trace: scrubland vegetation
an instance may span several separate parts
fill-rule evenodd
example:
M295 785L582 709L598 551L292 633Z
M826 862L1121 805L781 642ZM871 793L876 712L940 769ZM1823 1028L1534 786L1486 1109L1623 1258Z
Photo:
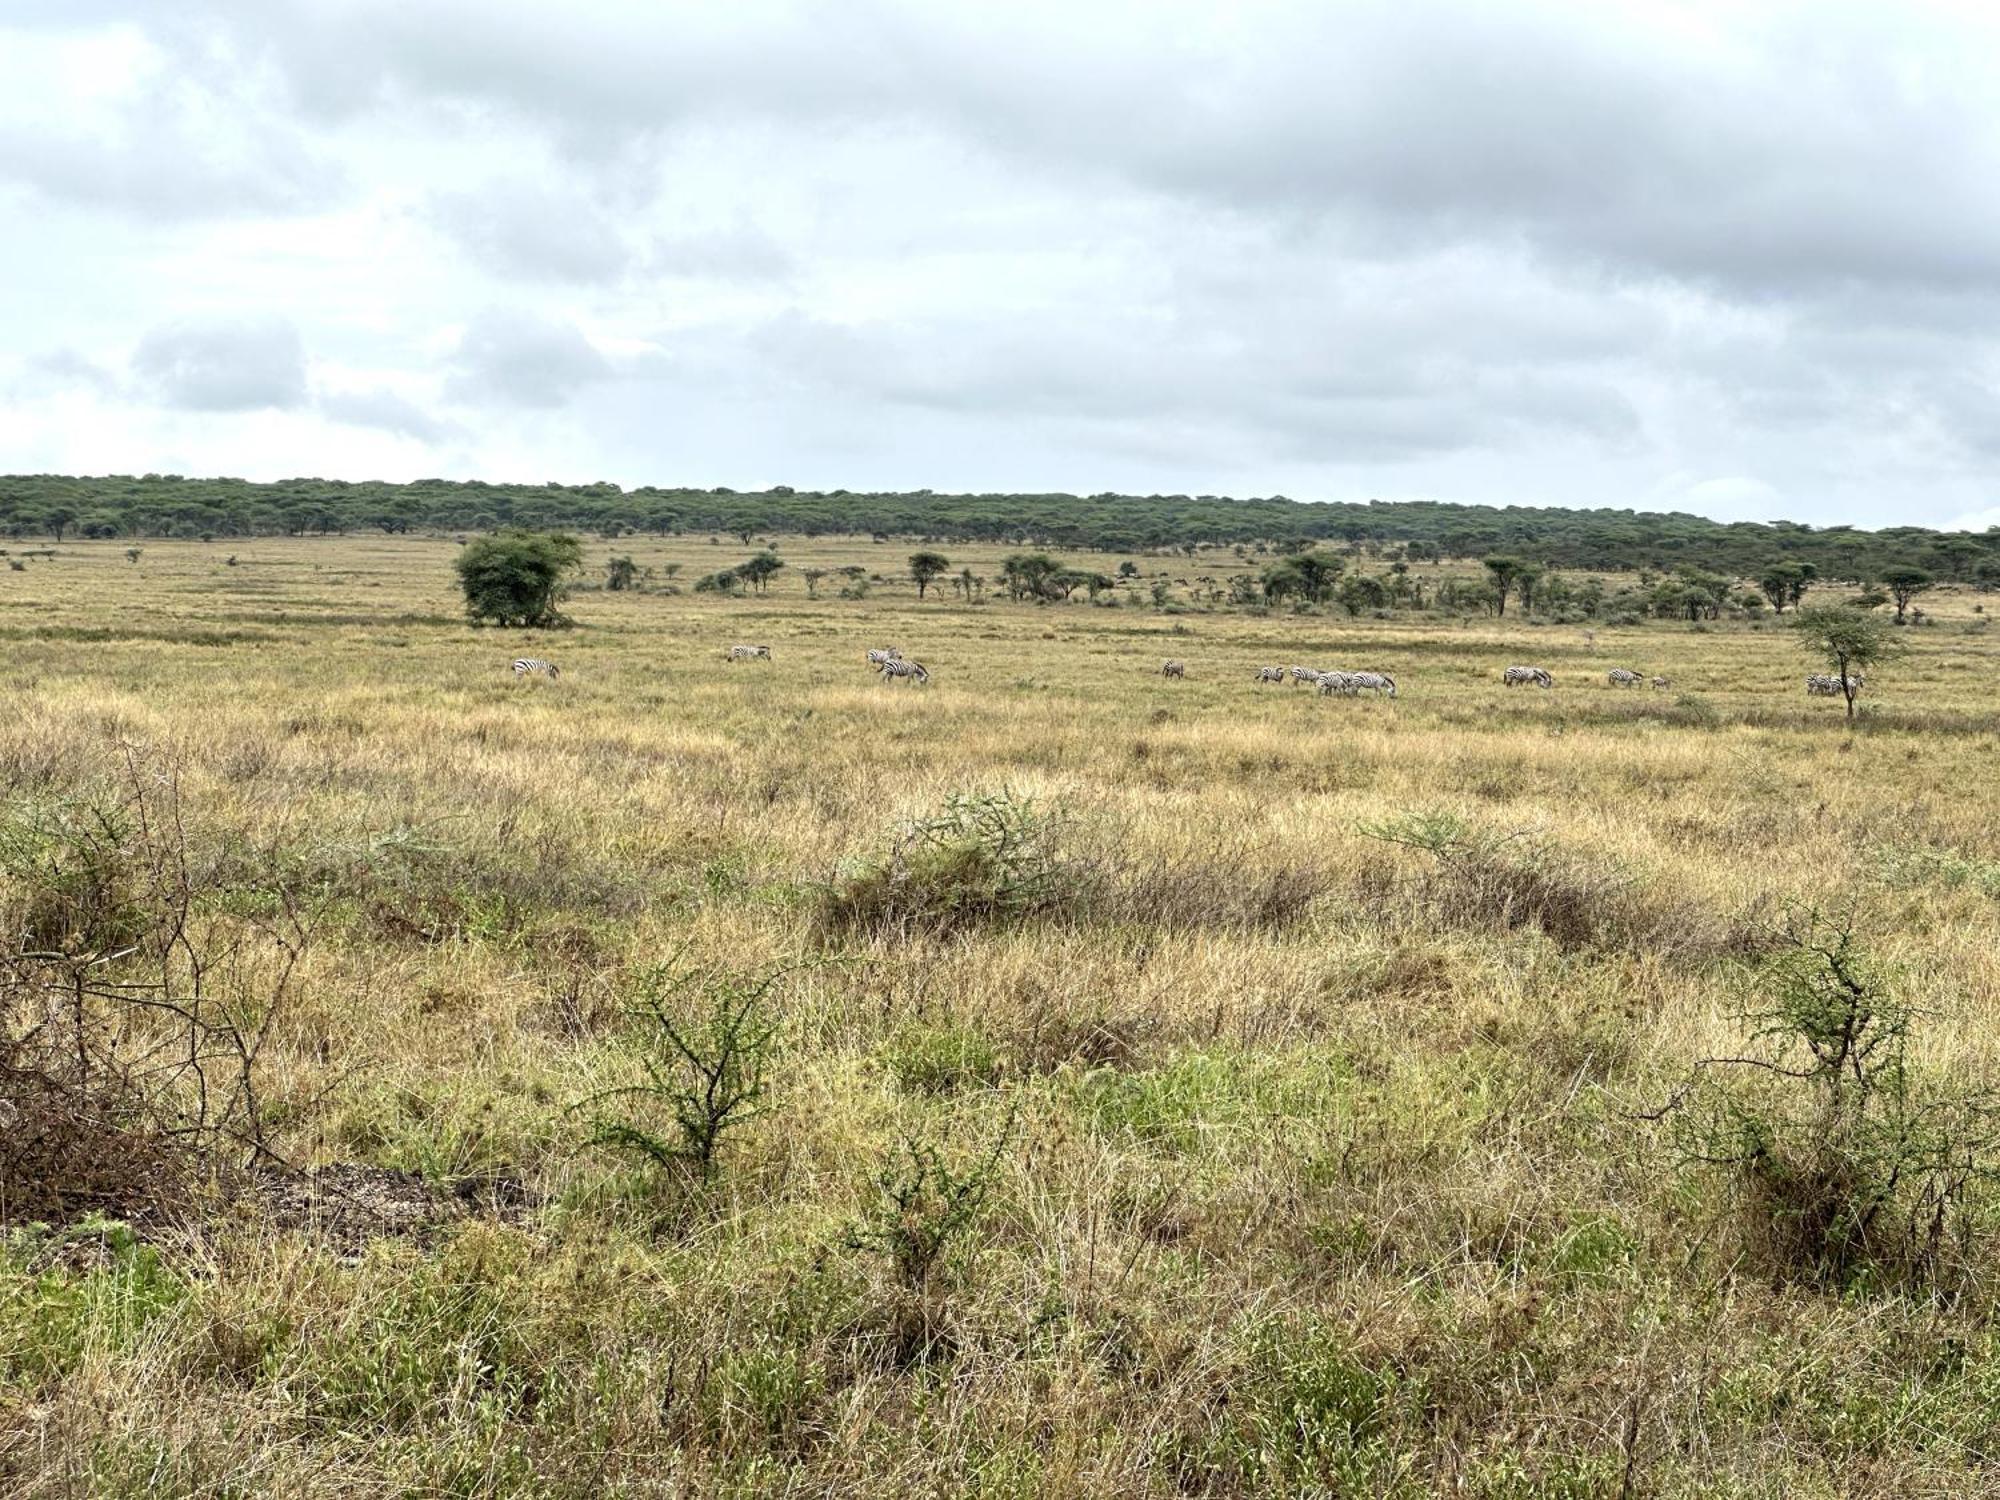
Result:
M867 539L777 540L761 590L696 586L757 549L687 537L591 543L567 631L475 629L465 621L449 539L71 542L0 577L12 692L0 735L0 1113L0 1490L19 1495L671 1495L1947 1496L2000 1491L1994 1091L2000 1084L2000 656L1970 589L1936 588L1853 719L1800 686L1815 663L1775 618L1530 618L1263 599L1236 610L1149 556L1129 583L1009 597L1000 548L956 547L922 599ZM1252 679L1267 661L1388 670L1398 698L1332 699ZM861 655L894 644L931 669L922 689L878 681ZM1669 691L1609 687L1610 666L1672 677ZM1554 690L1502 688L1512 662L1547 667ZM1125 555L1070 556L1075 572L1116 581ZM560 663L558 680L512 676L524 650Z

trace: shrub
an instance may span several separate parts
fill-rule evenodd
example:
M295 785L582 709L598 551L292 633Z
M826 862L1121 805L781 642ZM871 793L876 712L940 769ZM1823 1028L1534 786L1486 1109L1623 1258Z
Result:
M913 931L946 932L984 923L1027 918L1075 902L1086 884L1086 870L1062 848L1068 819L1042 810L1033 800L1005 790L994 793L950 796L940 812L910 821L897 831L887 852L844 871L821 889L817 916L825 931L895 934Z
M571 1111L596 1110L586 1144L635 1152L655 1166L675 1170L692 1169L704 1182L714 1177L723 1140L767 1111L766 1067L779 1023L767 1012L766 997L787 972L781 969L754 980L742 975L677 969L670 963L644 973L637 1000L630 1008L644 1081L599 1091L573 1106ZM701 1003L697 1018L689 1022L669 1013L697 995ZM611 1115L600 1108L614 1101L640 1107L637 1114Z
M916 1293L927 1290L950 1248L972 1228L983 1209L1000 1155L1011 1133L1011 1123L986 1154L965 1171L953 1171L937 1147L905 1139L901 1153L877 1177L878 1198L862 1219L847 1230L842 1241L848 1248L880 1254L887 1260L904 1287Z
M1750 1031L1742 1055L1702 1058L1663 1106L1641 1118L1671 1120L1671 1146L1682 1169L1720 1170L1736 1191L1747 1242L1780 1275L1837 1287L1888 1274L1934 1282L1946 1273L1955 1247L1960 1268L1971 1263L1972 1202L2000 1176L2000 1094L1984 1089L1948 1093L1916 1075L1909 1057L1919 1012L1892 994L1886 977L1854 941L1854 918L1795 908L1775 933L1778 947L1759 975L1766 1003L1740 1015Z
M1432 810L1404 814L1358 827L1362 836L1414 849L1433 857L1437 868L1419 892L1439 909L1506 929L1529 927L1540 929L1564 949L1580 949L1630 935L1626 900L1631 882L1621 872L1599 868L1523 829L1502 833L1477 829L1453 812Z
M581 564L581 545L573 536L511 529L469 542L454 560L469 617L475 621L507 627L543 628L567 623L557 609L570 576Z
M288 996L293 974L309 949L321 893L295 877L288 856L197 845L183 822L178 763L127 747L104 773L65 795L17 801L0 813L0 916L17 939L0 958L0 1217L68 1218L81 1206L143 1217L170 1209L197 1176L236 1170L236 1154L268 1155L255 1068Z

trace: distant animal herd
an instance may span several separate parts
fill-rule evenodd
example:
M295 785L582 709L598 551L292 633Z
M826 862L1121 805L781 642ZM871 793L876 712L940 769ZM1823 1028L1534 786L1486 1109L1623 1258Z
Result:
M1373 671L1321 670L1300 665L1284 666L1267 665L1256 668L1255 683L1313 683L1321 696L1358 696L1365 691L1394 699L1398 686L1389 674ZM907 682L913 686L928 684L932 673L921 663L906 658L897 647L867 649L864 660L888 683ZM1807 696L1844 697L1849 687L1857 691L1865 685L1865 677L1858 672L1845 678L1823 674L1809 674L1804 680ZM1506 687L1526 686L1553 689L1556 679L1547 669L1532 665L1510 665L1501 672L1501 680ZM1654 691L1672 688L1672 679L1659 675L1648 677L1625 668L1610 668L1605 677L1613 688L1636 687L1648 682ZM559 678L559 667L544 658L522 657L511 663L516 677L537 675ZM729 662L774 659L769 645L736 644L723 653ZM1165 659L1158 674L1169 680L1184 680L1188 669L1181 659Z

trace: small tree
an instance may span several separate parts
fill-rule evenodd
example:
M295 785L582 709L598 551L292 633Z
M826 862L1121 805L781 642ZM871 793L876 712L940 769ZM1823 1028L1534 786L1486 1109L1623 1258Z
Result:
M1767 567L1758 579L1759 587L1775 611L1782 614L1787 606L1798 607L1810 583L1816 576L1816 570L1811 564L1794 561L1782 561Z
M784 562L769 550L759 553L737 567L734 571L751 584L755 591L761 594L765 592L770 578L785 566Z
M634 561L628 554L611 557L607 566L606 588L611 591L626 591L633 588L639 572Z
M826 570L822 568L812 567L803 569L801 575L807 587L809 599L817 599L817 587L819 583L826 575Z
M911 555L909 559L910 576L918 588L920 600L924 598L929 583L947 572L949 568L949 560L942 554L929 551L921 551Z
M1016 553L1003 560L1002 575L1013 598L1031 597L1041 599L1046 597L1045 587L1050 577L1060 570L1060 564L1046 554L1020 554Z
M1854 715L1854 701L1858 686L1855 674L1893 659L1903 649L1889 622L1874 614L1846 605L1805 606L1795 611L1792 626L1807 651L1823 660L1839 677L1850 720Z
M564 595L570 575L581 566L582 548L575 536L514 529L479 538L463 547L455 562L468 613L474 621L508 627L545 628L565 623L557 607Z
M1896 607L1895 620L1899 624L1904 622L1907 608L1916 596L1932 588L1935 581L1932 575L1923 569L1909 566L1902 566L1884 570L1881 581L1891 594Z
M1496 597L1496 615L1504 616L1507 600L1527 566L1520 558L1506 555L1492 555L1483 559L1483 565L1489 573Z
M767 1107L766 1069L778 1027L766 997L787 971L779 970L760 977L682 969L672 962L643 974L630 1016L636 1028L644 1082L601 1090L572 1107L594 1110L613 1100L639 1105L638 1114L595 1115L587 1143L634 1151L658 1166L688 1165L704 1182L715 1176L718 1151L725 1137L759 1117ZM698 996L704 1004L691 1021L675 1013ZM672 1133L657 1122L663 1115Z

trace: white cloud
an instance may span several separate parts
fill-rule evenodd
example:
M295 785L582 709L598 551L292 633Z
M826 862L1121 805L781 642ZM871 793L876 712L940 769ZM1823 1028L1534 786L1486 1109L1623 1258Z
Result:
M136 376L162 405L194 411L241 412L300 406L306 398L305 361L298 330L284 318L195 320L159 327L146 333L134 351L131 365Z
M1615 0L1611 4L1264 0L941 7L900 0L533 4L533 0L186 0L22 1L0 26L0 284L13 291L0 332L10 463L103 465L74 433L118 431L126 467L724 483L1248 493L1644 506L1880 524L1986 516L2000 422L2000 22L1947 4Z

